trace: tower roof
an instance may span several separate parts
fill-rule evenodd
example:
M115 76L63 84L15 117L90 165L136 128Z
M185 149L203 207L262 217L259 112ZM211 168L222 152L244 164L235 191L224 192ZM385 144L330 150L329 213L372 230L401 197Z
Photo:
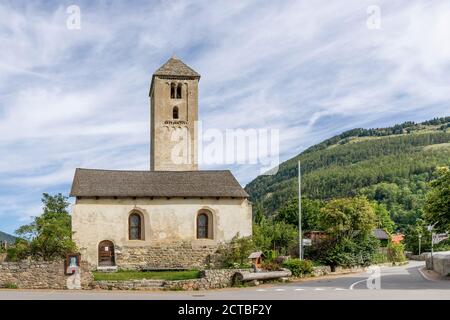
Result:
M200 78L200 74L199 74L187 65L174 55L170 59L157 70L155 71L154 76L179 76L183 77L183 76Z
M150 87L149 96L151 96L152 92L153 84L155 76L165 77L182 78L193 78L199 80L201 75L183 62L174 54L171 58L158 69L153 74L151 83Z

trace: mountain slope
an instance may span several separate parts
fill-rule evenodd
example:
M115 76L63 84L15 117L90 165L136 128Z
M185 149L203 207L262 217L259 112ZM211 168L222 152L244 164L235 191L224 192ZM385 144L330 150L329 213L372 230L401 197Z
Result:
M302 189L303 195L312 199L326 199L364 194L374 200L386 203L394 216L411 214L418 217L427 187L426 182L431 179L432 173L437 166L450 165L450 117L431 120L417 124L409 122L389 128L371 129L356 129L345 132L309 148L299 155L281 164L276 175L258 177L247 185L245 189L250 195L253 202L261 204L266 214L271 215L289 200L297 197L297 162L301 159L302 169Z
M9 242L7 243L11 243L15 242L15 237L6 233L0 231L0 242L5 240Z

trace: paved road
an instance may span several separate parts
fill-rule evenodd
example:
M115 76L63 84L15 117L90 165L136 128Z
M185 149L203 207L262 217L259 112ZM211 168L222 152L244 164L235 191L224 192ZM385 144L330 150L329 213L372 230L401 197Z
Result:
M0 299L84 299L88 300L97 299L123 299L168 300L184 299L197 300L207 299L226 300L234 300L299 299L303 300L314 299L446 299L450 300L450 281L434 281L428 280L419 272L419 268L423 267L424 263L411 261L408 265L397 267L383 267L379 268L380 276L379 289L368 290L366 281L371 274L363 273L335 277L316 279L312 278L305 281L280 284L269 284L256 287L223 289L219 290L188 292L158 291L154 292L124 291L63 291L41 290L0 290ZM376 286L376 282L370 281Z

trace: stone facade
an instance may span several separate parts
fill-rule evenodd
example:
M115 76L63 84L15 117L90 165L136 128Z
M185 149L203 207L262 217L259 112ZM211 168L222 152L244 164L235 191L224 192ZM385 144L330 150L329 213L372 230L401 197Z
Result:
M22 262L4 262L0 264L0 288L11 287L9 288L30 289L67 289L68 281L69 276L64 274L64 262L60 261L53 262L35 261L24 261ZM94 278L88 268L88 264L82 261L81 272L81 288L89 288Z
M137 270L154 269L200 269L211 266L215 260L215 253L217 249L217 245L193 245L186 241L178 244L164 244L157 246L154 245L142 247L131 247L127 246L121 247L117 246L116 263L123 269L133 269Z
M250 202L246 199L181 199L174 198L168 199L101 199L78 199L73 209L72 220L73 238L77 245L84 260L89 262L93 269L98 265L98 246L101 241L109 239L115 246L116 263L119 268L157 269L196 268L207 266L207 259L221 243L229 241L238 233L242 236L252 236L252 212ZM199 210L207 210L212 213L212 239L196 239L196 220ZM143 217L143 240L128 240L128 220L130 213L139 211Z

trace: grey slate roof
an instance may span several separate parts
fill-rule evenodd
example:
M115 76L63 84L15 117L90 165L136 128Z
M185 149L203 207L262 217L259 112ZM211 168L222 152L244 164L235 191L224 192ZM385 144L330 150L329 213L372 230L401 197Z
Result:
M200 78L200 74L199 74L175 56L172 57L164 64L157 70L155 71L154 76L179 76L196 77Z
M219 171L131 171L109 170L85 169L77 168L75 173L70 196L81 197L92 197L96 196L101 197L111 197L115 196L120 197L227 197L246 198L249 196L241 186L229 170Z
M373 230L373 234L377 239L382 240L387 240L389 239L389 235L382 229L381 229L378 228Z

